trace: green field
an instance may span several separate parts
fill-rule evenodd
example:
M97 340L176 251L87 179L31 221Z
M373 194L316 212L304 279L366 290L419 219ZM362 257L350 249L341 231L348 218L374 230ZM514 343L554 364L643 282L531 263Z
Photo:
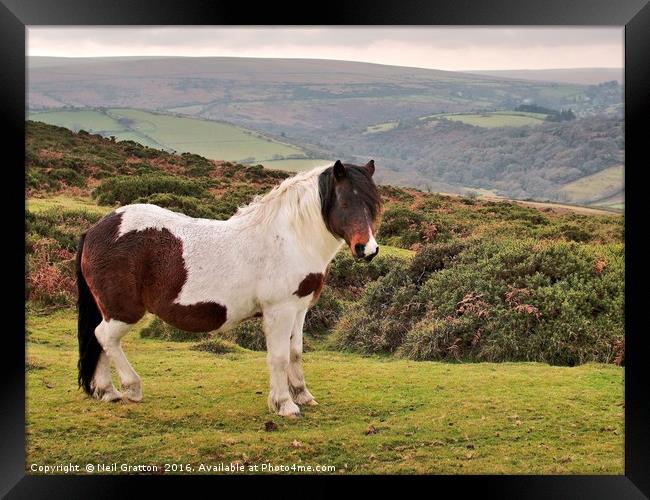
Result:
M39 121L53 125L61 126L76 131L83 129L90 132L107 134L111 132L119 133L127 130L124 126L119 123L113 118L102 112L93 110L62 111L33 112L29 113L27 119Z
M332 160L324 159L315 159L296 159L274 160L266 160L261 162L262 166L272 169L276 169L294 172L298 172L310 169L319 166L333 163Z
M298 148L267 137L259 133L229 124L201 119L154 113L132 109L120 109L96 110L52 111L29 114L28 119L65 127L75 131L81 129L106 136L114 136L119 140L131 140L154 148L193 153L212 159L253 163L278 159L288 156L305 156L304 152Z
M493 112L495 113L473 114L455 114L439 115L439 117L455 121L459 121L471 125L485 128L508 127L515 127L533 125L538 125L544 121L543 115L536 116L532 113L504 112Z
M369 134L388 131L394 129L399 125L399 121L392 121L390 122L380 123L375 125L369 126L365 130L364 134Z
M560 191L569 196L571 201L579 202L591 199L599 199L598 205L612 206L614 208L618 205L623 203L622 195L619 194L624 184L624 165L617 165L605 169L595 174L584 177L563 186Z
M318 350L305 353L306 379L321 405L304 409L302 418L288 421L270 413L265 405L268 383L264 353L237 349L234 353L219 355L191 350L191 343L143 339L135 330L124 339L125 352L143 379L144 399L140 404L102 403L86 398L76 387L77 350L74 311L64 310L51 315L28 315L27 358L27 464L71 463L190 464L196 473L199 463L216 463L334 465L337 474L414 473L453 474L493 473L572 474L623 474L623 368L607 365L589 364L570 368L531 363L509 363L451 364L413 361ZM263 430L270 419L279 426L273 433ZM377 432L366 434L371 424Z

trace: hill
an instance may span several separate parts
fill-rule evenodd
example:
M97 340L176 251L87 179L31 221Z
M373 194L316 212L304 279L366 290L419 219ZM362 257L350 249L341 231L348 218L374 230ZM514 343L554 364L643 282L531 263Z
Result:
M473 74L503 78L510 78L523 80L555 82L588 85L594 85L606 82L615 81L622 85L623 82L624 72L623 68L568 68L566 69L512 70L480 70L467 72Z
M496 342L476 351L470 345L460 356L497 361L526 359L569 364L590 360L613 361L616 350L613 343L622 335L623 217L617 215L581 214L550 206L532 207L505 201L450 196L380 185L384 209L377 237L380 243L397 249L385 252L370 265L355 263L344 248L330 269L330 290L325 293L322 308L313 309L308 324L317 329L336 329L339 346L373 352L400 352L410 358L444 357L450 353L434 350L425 355L407 342L428 343L432 338L410 338L420 333L419 321L445 318L461 304L472 302L471 311L486 311L470 320L467 316L453 328L467 328L451 335L459 338L481 329ZM210 160L191 154L175 155L128 141L116 141L85 132L74 134L66 129L35 122L27 122L28 259L32 265L29 300L46 305L69 304L74 295L71 264L79 233L114 206L135 203L153 203L195 217L224 219L289 175L285 172ZM569 336L543 347L525 346L531 328L541 339L559 327ZM531 323L516 317L523 296L537 319ZM505 346L510 334L523 335L519 350L512 352ZM236 334L238 341L250 342L251 332L245 329ZM513 289L526 290L520 299L508 298ZM422 305L441 301L437 312ZM369 327L377 329L358 339L358 333ZM582 332L579 340L573 339L570 332L576 328ZM395 330L393 315L404 314ZM376 309L395 312L385 316L372 311ZM570 300L565 296L577 290L581 293ZM450 332L441 332L447 342Z
M277 163L287 159L298 160L307 160L307 153L298 147L276 140L254 131L226 123L194 118L129 109L111 108L99 108L84 110L59 110L28 113L28 119L65 127L74 131L83 130L119 140L132 140L146 146L168 151L187 152L198 154L207 158L246 163L273 161Z
M624 354L624 217L593 212L588 215L553 206L531 207L508 201L443 195L381 184L384 209L378 233L381 253L370 263L354 261L345 247L333 261L319 302L309 311L305 325L305 369L309 385L322 405L305 409L302 419L286 421L268 414L264 394L268 387L264 357L265 344L259 319L247 322L224 334L187 334L146 316L124 340L126 353L143 377L145 398L141 404L99 404L76 391L76 358L74 257L80 234L116 206L134 202L151 202L193 216L223 219L288 176L286 172L206 159L194 154L173 154L139 144L27 121L26 299L27 463L55 463L63 455L74 463L133 463L163 468L162 463L184 463L200 474L199 463L286 464L335 466L325 473L623 473L623 372ZM308 472L297 467L286 472Z
M185 141L164 147L232 161L251 160L272 167L294 170L311 167L315 162L297 159L302 156L317 159L336 156L349 161L360 161L368 157L378 157L387 168L378 176L382 182L459 193L480 189L507 197L622 206L623 183L614 199L600 190L579 192L564 186L622 162L622 86L611 81L595 85L521 80L496 76L329 60L230 58L29 58L28 99L30 111L91 111L120 108L135 114L150 111L175 115L172 137L179 138L187 129L178 115L211 120L241 127L275 145L259 155L255 146L241 148L231 156L226 148ZM517 106L529 103L556 111L570 108L579 119L560 128L546 127L547 116L514 112ZM139 129L122 136L151 146L161 142ZM448 127L434 128L443 119L474 126L448 131ZM492 146L487 155L466 154L482 144ZM602 122L596 135L584 131ZM215 143L231 134L214 138Z

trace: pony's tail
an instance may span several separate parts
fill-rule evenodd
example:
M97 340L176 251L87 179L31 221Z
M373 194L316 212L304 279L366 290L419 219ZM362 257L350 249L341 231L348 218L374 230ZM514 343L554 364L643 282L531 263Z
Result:
M81 270L81 260L86 233L81 236L76 256L76 272L78 292L78 339L79 349L78 372L78 383L88 395L92 394L91 383L102 349L95 335L95 330L102 320L102 316Z

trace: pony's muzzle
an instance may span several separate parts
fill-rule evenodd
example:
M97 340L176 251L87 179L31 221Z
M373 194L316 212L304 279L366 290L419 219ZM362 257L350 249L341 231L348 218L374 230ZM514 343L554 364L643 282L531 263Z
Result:
M378 254L379 248L374 239L366 244L358 243L354 245L354 249L353 253L356 258L363 259L369 262Z
M379 248L378 245L373 253L364 257L364 260L368 262L370 262L379 252Z

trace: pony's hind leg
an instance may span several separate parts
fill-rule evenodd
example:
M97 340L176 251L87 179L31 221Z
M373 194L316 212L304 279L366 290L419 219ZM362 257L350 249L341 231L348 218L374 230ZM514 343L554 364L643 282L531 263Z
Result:
M98 340L108 357L113 363L119 376L124 397L135 402L139 402L142 398L141 380L127 359L121 347L121 340L131 328L134 324L128 324L121 321L111 319L107 321L102 321L95 331Z
M113 384L111 376L110 361L106 353L103 350L100 355L91 385L94 397L102 401L117 401L122 399L123 395L117 390Z
M292 330L290 341L290 360L287 372L290 391L293 401L299 405L316 405L318 404L313 396L306 387L302 365L303 339L303 329L304 321L307 310L305 309L297 313Z

